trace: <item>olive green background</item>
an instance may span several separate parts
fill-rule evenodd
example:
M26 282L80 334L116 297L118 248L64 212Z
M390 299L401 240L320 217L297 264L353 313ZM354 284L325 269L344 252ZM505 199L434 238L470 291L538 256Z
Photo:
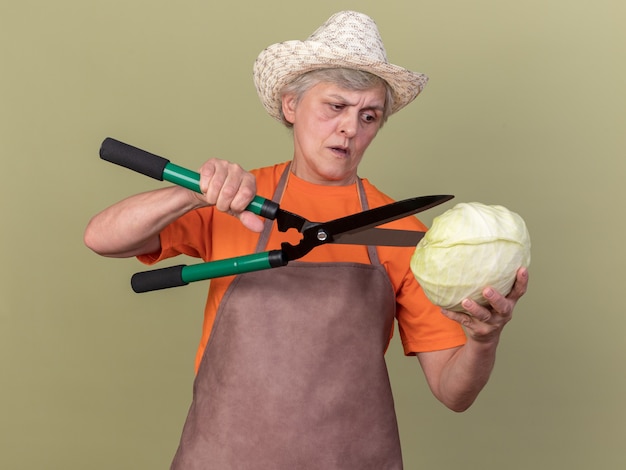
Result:
M99 258L82 245L82 232L91 214L130 194L162 186L158 182L99 160L99 145L108 135L165 156L180 165L196 169L207 157L220 156L250 168L290 159L290 134L265 114L254 92L251 65L262 48L277 41L305 38L335 11L355 8L376 18L391 62L428 74L432 80L417 101L390 119L368 152L360 173L396 199L432 193L454 193L457 201L502 204L524 216L532 237L531 286L502 337L495 374L475 405L462 415L448 411L432 397L414 358L402 358L396 338L388 355L407 469L625 469L626 404L623 223L626 139L626 28L626 3L620 0L345 1L150 1L2 0L0 9L0 151L2 166L1 200L0 341L0 468L15 469L166 469L174 452L191 397L194 355L200 331L206 283L137 296L128 287L131 274L144 268L136 261ZM453 204L448 203L424 216L427 221Z

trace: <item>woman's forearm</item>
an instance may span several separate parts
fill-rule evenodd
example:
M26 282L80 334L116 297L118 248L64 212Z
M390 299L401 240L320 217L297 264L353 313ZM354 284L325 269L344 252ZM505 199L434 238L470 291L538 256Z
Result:
M450 409L459 412L464 411L470 407L486 384L495 365L497 342L489 343L474 342L471 337L465 345L455 349L422 353L418 353L418 358L425 373L430 388L437 399Z
M142 254L152 253L159 250L160 246L159 233L169 224L187 212L202 205L201 201L190 190L173 186L135 195L125 199L111 206L94 216L87 225L84 236L84 242L91 249L100 255L112 257L130 257Z
M439 398L446 406L455 411L464 411L471 406L488 381L495 364L497 343L491 344L479 343L469 340L463 347L459 348L443 370L439 387Z

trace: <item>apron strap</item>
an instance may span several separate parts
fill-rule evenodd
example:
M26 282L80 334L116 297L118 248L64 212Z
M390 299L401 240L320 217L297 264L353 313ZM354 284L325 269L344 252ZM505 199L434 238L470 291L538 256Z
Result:
M357 184L358 192L361 203L361 209L364 211L369 210L369 206L367 198L363 184L361 178L357 178ZM367 249L371 265L380 265L380 263L375 245L368 245Z
M264 227L259 238L255 251L255 253L259 253L265 250L271 233L271 229L273 224L273 220L266 219L264 223ZM291 165L290 161L283 172L275 190L275 192L271 200L276 203L280 203L287 181Z

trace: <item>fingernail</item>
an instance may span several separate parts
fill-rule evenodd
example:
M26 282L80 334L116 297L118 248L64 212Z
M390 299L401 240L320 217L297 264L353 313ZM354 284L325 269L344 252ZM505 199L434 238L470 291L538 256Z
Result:
M485 298L491 298L494 294L494 293L493 289L489 288L488 288L484 291L483 295L484 293Z
M462 303L462 305L464 308L468 308L471 307L472 303L473 302L469 299L464 299Z

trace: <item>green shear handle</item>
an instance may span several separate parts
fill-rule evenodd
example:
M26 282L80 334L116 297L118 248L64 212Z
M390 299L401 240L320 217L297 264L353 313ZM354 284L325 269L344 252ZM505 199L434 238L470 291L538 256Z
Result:
M134 292L139 293L186 285L191 282L273 268L286 265L282 250L273 250L271 251L191 265L180 265L136 273L131 277L131 285Z
M100 149L100 157L105 160L135 171L161 181L165 180L201 194L199 173L190 170L171 163L168 159L148 152L111 138L106 138L103 142ZM265 218L273 220L280 206L270 200L257 195L245 210L247 210Z

